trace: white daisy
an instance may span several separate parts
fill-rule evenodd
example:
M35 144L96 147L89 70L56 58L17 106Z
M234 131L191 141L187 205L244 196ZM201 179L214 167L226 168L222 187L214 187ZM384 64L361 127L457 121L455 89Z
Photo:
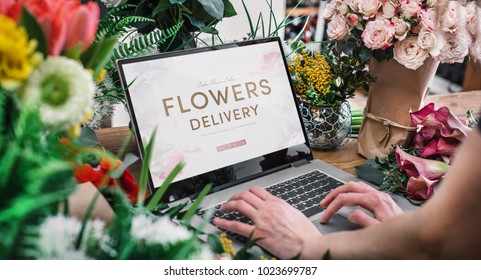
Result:
M132 223L130 232L133 238L144 241L147 244L175 244L179 242L187 240L193 237L193 234L185 227L174 224L169 218L165 217L145 216L147 215L140 214L132 219Z
M90 73L83 68L79 63L74 60L63 57L48 57L44 62L40 64L27 81L22 102L26 105L38 107L41 118L45 125L51 128L69 128L81 122L89 110L91 101L95 92L95 85Z
M78 219L61 215L49 217L42 223L39 229L39 237L37 245L39 253L38 258L43 259L65 259L69 260L80 259L90 259L86 252L88 247L98 248L114 257L116 256L116 252L112 252L113 250L108 244L110 239L104 230L105 226L104 222L99 220L89 221L87 223L82 241L79 249L74 248L81 229L81 223Z

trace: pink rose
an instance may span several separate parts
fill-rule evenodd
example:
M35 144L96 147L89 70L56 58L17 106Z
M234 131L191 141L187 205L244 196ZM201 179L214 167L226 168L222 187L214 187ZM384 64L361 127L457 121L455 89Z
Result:
M436 13L434 10L430 9L423 9L420 14L420 18L421 20L420 24L424 27L428 28L431 30L435 30L436 26Z
M359 19L358 15L352 13L348 13L346 16L346 19L350 27L351 26L355 26L359 23Z
M346 4L342 3L338 5L338 10L341 15L345 15L349 12L349 8Z
M338 13L338 11L334 2L330 2L325 8L322 13L322 17L324 20L329 22L332 18L332 17Z
M426 58L429 56L429 51L422 48L418 45L416 36L410 36L402 41L398 41L394 46L394 50L393 51L394 55L394 59L407 68L415 70L421 66Z
M437 56L440 54L440 50L442 46L440 40L438 40L436 35L431 29L424 27L419 31L417 42L419 46L423 49L428 50L431 56Z
M466 20L467 28L471 35L476 37L480 37L481 27L481 8L477 6L475 2L469 2L466 6Z
M460 31L455 34L447 33L443 33L443 36L439 36L442 41L442 47L440 53L436 58L438 60L443 63L461 63L468 54L469 52L469 47L472 41L471 36L465 32Z
M448 4L447 9L444 14L440 18L440 22L439 22L441 30L445 32L453 33L457 31L460 25L464 24L465 20L465 9L459 2L455 1L449 1Z
M383 2L382 0L362 0L364 1L359 1L358 8L359 8L359 12L364 15L364 18L371 18L375 16L378 12Z
M410 19L416 18L420 13L422 9L422 4L415 1L403 1L402 3L401 1L400 7L401 11L405 18L409 20Z
M406 37L410 29L410 23L402 19L397 17L393 17L391 20L394 25L395 33L395 38L397 38L399 40L404 40Z
M426 3L427 7L429 8L433 8L438 5L438 0L427 0Z
M476 41L472 44L471 44L469 48L471 57L475 60L477 61L481 61L481 38L479 37L477 37Z
M361 1L362 0L345 0L345 3L354 11L358 12L359 10L359 5Z
M391 1L386 1L382 6L382 17L389 19L393 18L397 13L398 11L398 5L394 3Z
M366 46L371 49L385 49L391 46L395 31L394 25L388 20L382 19L377 19L373 21L369 21L366 25L365 29L361 35L363 41Z
M327 31L326 31L329 38L335 40L342 40L349 32L349 27L346 21L343 16L339 15L335 15L328 24Z

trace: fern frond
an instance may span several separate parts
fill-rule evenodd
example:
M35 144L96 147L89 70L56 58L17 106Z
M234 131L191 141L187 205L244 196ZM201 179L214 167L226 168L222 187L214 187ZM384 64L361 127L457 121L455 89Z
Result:
M136 56L140 54L145 54L149 50L156 47L160 44L167 42L167 40L176 35L182 26L184 22L179 22L179 23L171 27L164 30L156 30L144 35L133 38L130 42L120 44L114 49L113 54L111 60L113 62L118 59L132 57Z
M155 20L146 17L138 16L130 16L121 20L115 25L115 29L116 29L119 31L121 31L132 24L136 23L155 22Z
M137 6L130 4L125 4L111 9L103 19L99 21L98 27L95 39L97 41L103 38L107 38L116 34L120 33L122 34L126 32L132 24L137 23L156 22L152 19L147 17L140 16L136 16L133 14ZM124 15L127 13L129 15Z
M137 7L137 5L133 4L124 4L113 8L109 10L105 16L107 19L112 17L117 16L118 13L123 12L129 9L131 9L135 10Z

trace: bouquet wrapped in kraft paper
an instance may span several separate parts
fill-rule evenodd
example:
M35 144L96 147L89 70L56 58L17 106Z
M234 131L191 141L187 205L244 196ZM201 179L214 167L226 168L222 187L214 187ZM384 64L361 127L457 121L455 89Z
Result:
M427 93L431 82L435 75L439 62L435 61L431 58L427 58L424 62L424 64L415 70L409 69L399 63L393 59L383 61L379 63L375 59L371 59L369 67L370 74L377 79L369 85L368 97L364 117L358 138L358 153L367 158L372 159L376 157L383 158L392 149L392 145L399 143L403 145L408 145L416 129L411 124L409 116L409 111L417 111L423 104L423 100Z

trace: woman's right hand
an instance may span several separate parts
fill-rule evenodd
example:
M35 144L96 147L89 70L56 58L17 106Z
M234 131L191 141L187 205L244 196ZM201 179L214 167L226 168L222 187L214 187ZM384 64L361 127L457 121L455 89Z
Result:
M327 223L336 212L344 206L359 206L367 210L373 214L371 215L360 209L353 210L348 216L348 219L352 222L364 227L380 223L399 215L403 214L403 212L390 196L387 193L379 191L362 182L349 182L333 190L320 202L320 207L326 208L320 220L321 223Z

